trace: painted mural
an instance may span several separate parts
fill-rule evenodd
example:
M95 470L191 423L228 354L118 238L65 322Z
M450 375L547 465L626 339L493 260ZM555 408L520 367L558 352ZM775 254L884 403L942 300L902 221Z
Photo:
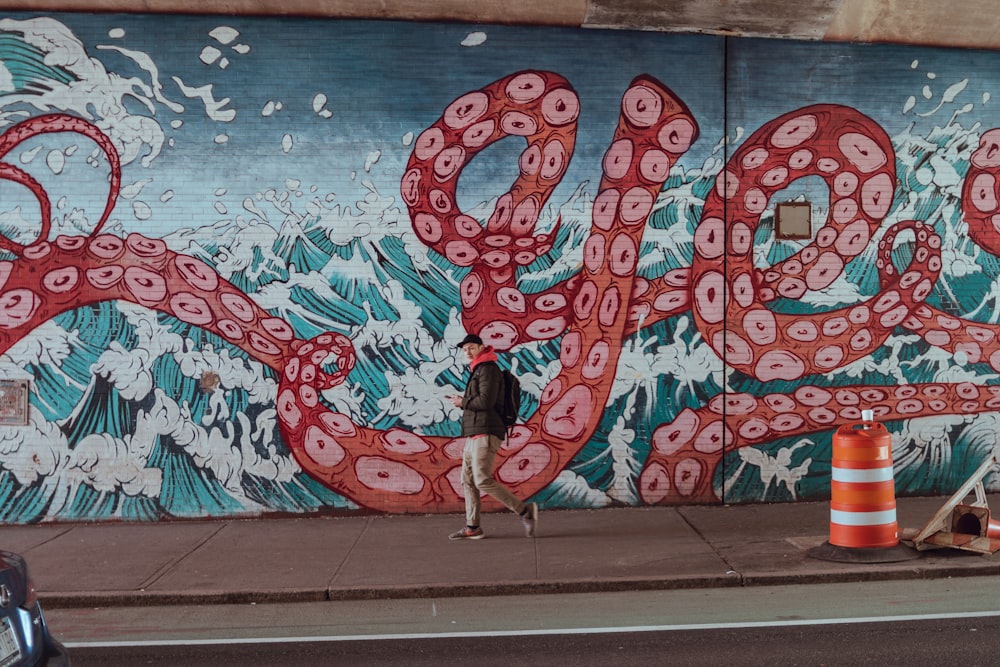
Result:
M498 458L498 479L548 508L819 499L829 496L830 431L869 410L893 432L897 494L938 494L952 491L997 445L1000 405L998 326L1000 117L989 102L998 85L993 54L646 34L378 22L65 15L0 19L0 377L30 381L28 425L0 427L0 520L130 520L318 511L461 512L459 414L445 398L464 384L465 365L453 346L467 330L482 334L518 375L527 394L521 419ZM773 209L781 201L810 202L815 223L809 240L775 239Z

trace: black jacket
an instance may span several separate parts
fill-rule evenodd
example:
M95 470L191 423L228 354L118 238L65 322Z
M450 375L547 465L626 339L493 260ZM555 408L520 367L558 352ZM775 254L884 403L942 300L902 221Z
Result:
M507 432L499 413L503 396L503 377L499 367L494 361L484 361L477 364L471 375L465 391L462 404L463 410L461 435L465 437L490 434L504 439Z

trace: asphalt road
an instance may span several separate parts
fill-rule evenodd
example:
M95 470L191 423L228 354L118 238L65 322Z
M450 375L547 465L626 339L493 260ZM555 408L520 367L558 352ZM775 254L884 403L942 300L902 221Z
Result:
M53 632L68 645L74 665L201 665L229 663L243 665L528 665L551 664L594 665L786 665L969 666L1000 664L1000 581L988 577L962 579L566 595L183 607L56 609L46 613Z
M390 639L260 644L223 644L184 646L113 647L78 649L71 652L74 666L198 665L230 664L270 666L341 665L407 665L412 667L473 664L486 666L549 665L669 665L678 667L726 665L851 666L869 665L910 667L952 665L995 665L998 661L1000 617L918 621L730 629L686 630L433 639Z

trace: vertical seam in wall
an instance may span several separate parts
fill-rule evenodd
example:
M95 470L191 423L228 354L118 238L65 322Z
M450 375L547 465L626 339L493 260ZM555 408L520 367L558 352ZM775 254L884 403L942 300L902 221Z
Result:
M726 35L723 39L723 58L724 62L722 87L723 91L723 170L722 174L724 181L728 179L728 166L730 150L729 133L729 102L728 84L730 76L730 63L729 52L730 38ZM728 252L723 251L723 305L724 309L723 324L723 344L721 352L722 367L721 380L721 389L724 398L727 385L727 340L729 327L728 316L729 281ZM728 451L726 436L728 422L727 415L727 402L723 399L721 416L723 423L722 434L723 444L719 468L721 472L721 499L723 504L727 503L726 472L726 463ZM723 213L724 229L723 240L725 249L729 248L728 199L723 197ZM728 191L728 183L724 183L725 191Z

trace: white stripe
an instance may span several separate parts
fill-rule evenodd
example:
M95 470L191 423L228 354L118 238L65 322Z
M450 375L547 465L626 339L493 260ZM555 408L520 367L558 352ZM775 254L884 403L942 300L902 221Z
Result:
M832 480L839 482L857 483L878 482L893 481L893 468L889 467L866 469L851 469L832 467Z
M830 522L835 524L847 526L870 526L888 524L896 522L896 509L871 512L848 512L830 509Z
M594 634L686 631L751 628L899 622L994 617L1000 616L1000 611L983 611L872 617L786 620L673 625L505 630L499 631L383 634L237 638L86 642L62 642L69 649L145 647L164 646L198 646L324 642L438 639L453 639L522 636L548 636Z

